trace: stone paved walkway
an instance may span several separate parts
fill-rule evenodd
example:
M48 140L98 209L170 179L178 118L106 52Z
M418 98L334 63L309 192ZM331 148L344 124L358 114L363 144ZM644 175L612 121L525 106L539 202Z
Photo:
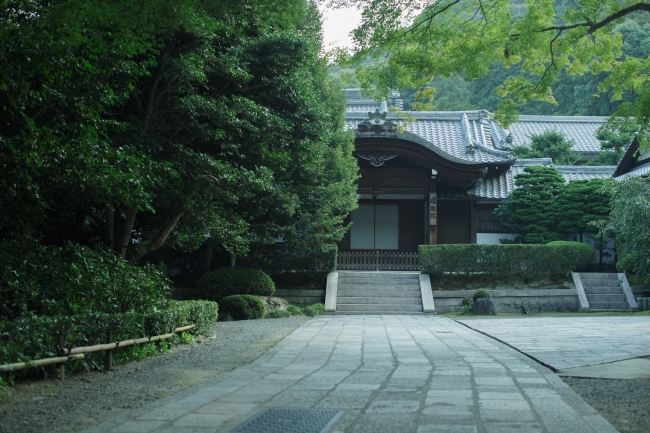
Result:
M87 432L171 432L190 433L227 432L262 409L275 407L337 409L345 411L329 432L431 432L446 433L611 432L615 429L549 370L510 348L449 319L436 316L321 316L307 322L252 364L103 423Z
M474 329L485 333L500 340L546 364L559 370L607 363L650 355L650 316L597 316L593 317L552 317L517 319L476 319L460 320L460 322Z

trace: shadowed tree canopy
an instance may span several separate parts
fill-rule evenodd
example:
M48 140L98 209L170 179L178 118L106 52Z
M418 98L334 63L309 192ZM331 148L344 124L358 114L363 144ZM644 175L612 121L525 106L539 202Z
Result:
M342 131L344 103L340 90L329 81L321 54L320 17L314 4L305 0L259 1L156 0L99 2L87 0L32 1L4 1L0 14L0 63L10 66L0 70L0 165L3 175L0 185L0 241L32 236L47 244L60 244L67 240L91 246L103 245L134 261L167 243L183 249L195 249L207 241L233 252L244 252L251 241L269 242L281 235L313 245L342 238L344 217L356 204L354 181L358 174L350 135Z
M576 75L609 73L602 76L596 90L603 92L610 90L612 100L620 100L628 93L636 94L636 99L622 103L604 128L611 131L634 129L639 132L639 141L644 148L650 141L650 61L642 45L622 57L623 37L613 29L626 17L650 14L650 4L637 0L534 0L331 0L329 4L341 6L355 5L363 10L362 23L354 32L357 51L355 59L369 56L383 59L357 71L360 84L376 96L386 95L388 89L426 86L435 76L448 77L455 73L468 80L486 75L495 64L506 69L516 68L519 73L506 76L496 90L501 99L498 106L497 119L506 127L517 119L517 106L532 101L556 102L552 87L561 74ZM633 43L634 29L625 29L632 36L628 39Z

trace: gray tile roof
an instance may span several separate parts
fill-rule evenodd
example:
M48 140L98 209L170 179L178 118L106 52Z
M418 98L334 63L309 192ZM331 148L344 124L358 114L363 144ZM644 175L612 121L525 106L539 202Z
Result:
M503 131L488 118L486 111L475 111L471 112L411 112L406 114L416 119L405 121L395 114L388 114L388 118L403 125L404 130L412 133L422 138L437 148L448 154L465 161L475 163L506 161L512 159L511 154L504 145ZM357 125L368 117L367 112L347 111L346 116L346 129L356 129ZM494 146L497 141L498 147Z
M567 182L573 180L607 179L612 178L614 172L617 166L555 166Z
M629 172L616 177L615 179L618 181L622 180L629 176L647 176L650 172L650 162L648 162L629 171Z
M569 139L573 140L575 144L572 150L585 154L601 153L600 141L596 139L596 131L605 121L608 117L592 116L541 116L521 115L518 121L510 126L510 132L512 135L512 145L517 146L523 145L526 146L530 143L530 136L534 134L540 134L545 132L554 130L563 133Z
M475 185L472 190L473 195L480 198L491 199L506 199L515 188L515 176L524 172L525 166L552 166L552 162L550 158L538 158L534 159L518 159L509 171L496 175L490 175ZM555 166L567 182L573 180L587 180L596 178L601 179L611 178L616 168L615 166ZM650 163L647 171L650 171Z

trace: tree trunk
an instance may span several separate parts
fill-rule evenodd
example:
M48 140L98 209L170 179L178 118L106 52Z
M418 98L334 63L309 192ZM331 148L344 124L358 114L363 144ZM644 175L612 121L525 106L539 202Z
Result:
M236 259L237 255L236 253L231 253L231 256L230 267L235 267L236 263Z
M205 244L204 247L204 257L203 272L204 274L209 272L210 270L213 250L214 248L214 242L212 239L208 239Z
M127 248L138 210L138 205L133 205L128 211L125 220L122 222L119 233L116 240L115 239L114 249L122 258L126 257Z
M113 206L111 202L107 202L106 205L106 215L105 238L105 244L108 249L113 249L114 245L115 221L115 215Z
M600 246L601 245L599 249L599 262L598 271L600 272L602 271L603 257L603 246L601 242Z
M184 213L184 211L179 211L173 215L167 223L160 231L156 237L150 242L144 245L139 245L133 249L133 253L129 259L130 262L134 262L147 254L161 247L164 243Z

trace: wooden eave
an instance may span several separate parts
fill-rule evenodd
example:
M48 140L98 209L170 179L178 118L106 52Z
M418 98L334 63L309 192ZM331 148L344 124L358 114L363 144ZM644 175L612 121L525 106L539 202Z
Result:
M437 171L436 180L453 187L463 189L468 189L477 181L489 173L500 173L508 170L516 160L513 158L495 162L470 162L453 156L439 149L435 150L417 143L397 137L357 137L355 139L355 154L378 156L385 155L396 155L417 165Z

